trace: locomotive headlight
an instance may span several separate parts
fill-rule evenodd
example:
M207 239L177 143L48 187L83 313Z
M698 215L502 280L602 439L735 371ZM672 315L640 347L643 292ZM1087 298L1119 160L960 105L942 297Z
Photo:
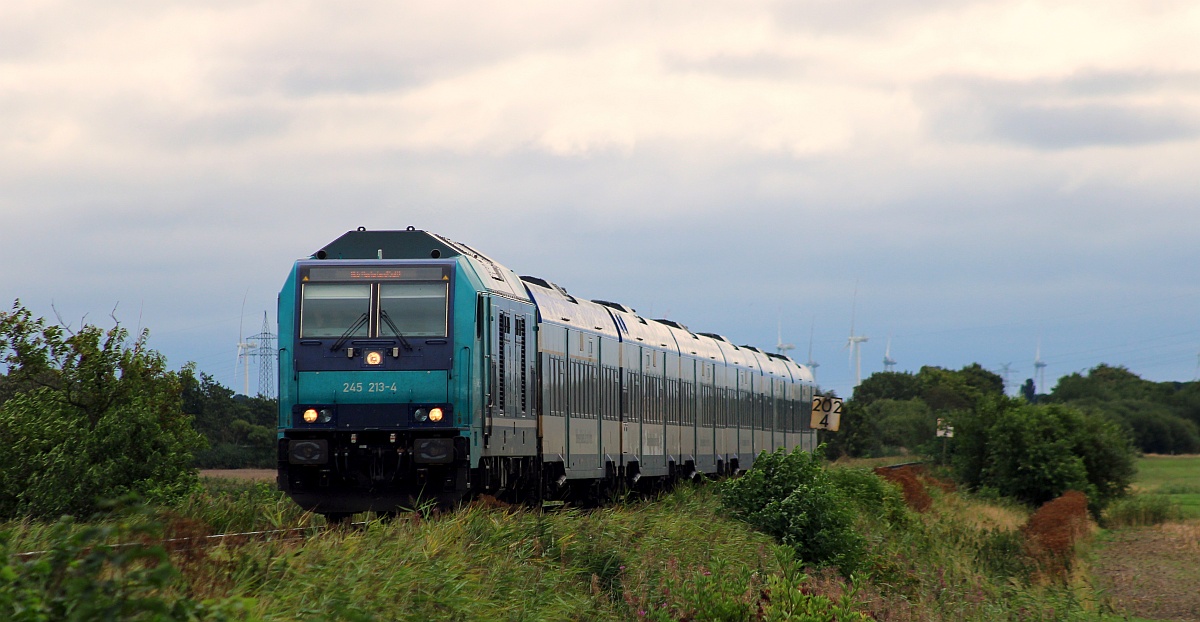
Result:
M429 412L429 420L433 422L440 422L443 417L443 410L437 407L433 407Z
M367 365L375 366L381 364L382 360L382 353L378 351L368 351L365 357L365 361Z
M418 408L413 415L415 421L420 422L424 422L429 419L429 412L424 408Z
M318 419L319 414L317 410L311 408L304 411L303 416L303 420L307 423L315 423Z

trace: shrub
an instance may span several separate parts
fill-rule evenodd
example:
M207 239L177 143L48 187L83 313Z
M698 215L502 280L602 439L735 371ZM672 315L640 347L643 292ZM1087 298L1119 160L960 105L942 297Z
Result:
M1096 516L1112 500L1124 494L1135 472L1134 451L1129 438L1116 423L1103 416L1088 415L1076 409L1060 405L1031 405L1009 398L987 399L972 412L959 414L954 420L953 461L958 479L972 489L992 488L999 494L1038 506L1070 490L1079 490L1087 495L1091 510Z
M0 313L0 353L8 370L5 385L11 391L0 411L0 493L0 518L24 516L47 518L63 514L84 515L95 512L99 498L115 498L131 492L153 500L172 500L196 489L197 473L190 466L192 450L204 443L182 411L180 374L165 370L165 358L146 347L147 332L128 344L128 333L118 325L107 331L88 324L73 333L59 326L48 326L15 303L13 313Z
M223 620L248 618L247 606L252 601L240 599L200 602L183 595L172 594L180 589L179 573L171 564L162 546L137 543L137 539L161 538L161 527L147 518L142 514L112 523L78 526L68 517L63 518L51 528L49 549L32 556L17 556L10 549L8 533L0 533L0 618L16 622L50 620L78 621L101 620Z
M902 526L911 523L911 515L907 510L904 496L896 486L869 470L860 468L836 468L827 470L830 481L854 504L860 515L865 515L891 526Z
M1074 451L1076 428L1082 424L1076 412L1059 406L1040 407L1034 406L1023 406L1008 410L1000 416L990 431L987 445L988 465L985 469L985 479L1001 493L1038 506L1070 490L1082 490L1091 494L1087 469L1082 456Z
M803 563L837 566L847 576L857 570L865 554L865 539L854 530L855 513L852 504L823 467L824 445L811 453L796 451L789 453L781 449L769 454L765 452L759 455L753 467L741 477L724 482L721 489L723 505L736 516L794 549Z
M1167 495L1149 494L1137 494L1114 502L1107 507L1103 515L1103 523L1105 527L1110 528L1145 526L1155 525L1180 519L1182 513L1180 505L1172 500Z
M852 578L849 587L836 597L817 593L812 589L810 577L804 574L792 558L781 552L779 561L784 572L767 577L767 588L764 592L765 598L756 619L772 622L785 622L789 621L806 622L813 621L868 622L874 618L858 610L856 599L860 586L858 578Z

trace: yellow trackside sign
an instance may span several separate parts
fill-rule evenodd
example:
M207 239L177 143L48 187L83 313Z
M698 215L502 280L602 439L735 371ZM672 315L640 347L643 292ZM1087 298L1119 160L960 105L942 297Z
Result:
M841 416L843 409L843 399L835 397L814 396L812 404L811 429L823 429L835 432L839 430Z

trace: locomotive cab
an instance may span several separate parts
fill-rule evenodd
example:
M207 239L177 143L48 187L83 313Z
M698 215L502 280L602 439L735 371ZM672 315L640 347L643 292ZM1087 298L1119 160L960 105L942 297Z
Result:
M370 232L360 231L347 234L309 258L296 262L280 295L280 389L278 485L304 508L335 517L368 510L389 511L426 501L454 502L469 490L473 402L469 384L460 380L470 377L478 338L473 326L478 277L465 270L454 249L433 236L420 231Z

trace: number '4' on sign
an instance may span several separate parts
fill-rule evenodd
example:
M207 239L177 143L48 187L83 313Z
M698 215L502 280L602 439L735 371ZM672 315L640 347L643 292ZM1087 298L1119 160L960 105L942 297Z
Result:
M841 417L843 409L843 400L837 397L823 396L814 396L812 405L811 428L816 429L823 429L835 432L839 430Z

